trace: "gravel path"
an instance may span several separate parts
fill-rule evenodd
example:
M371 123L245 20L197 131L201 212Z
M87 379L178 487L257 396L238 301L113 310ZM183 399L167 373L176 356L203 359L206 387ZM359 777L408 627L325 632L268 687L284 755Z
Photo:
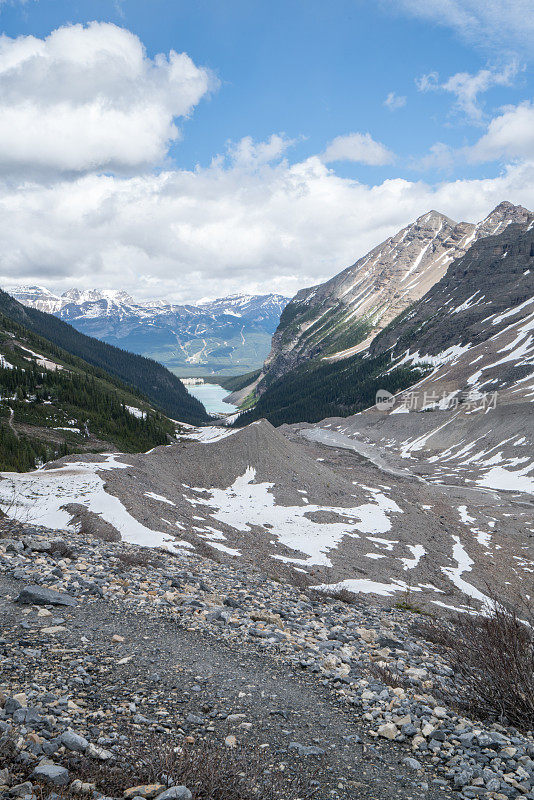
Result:
M244 755L253 764L260 753L280 789L268 799L363 800L473 798L534 800L534 738L492 722L466 718L442 702L461 687L443 648L430 645L412 625L415 616L400 608L350 602L304 591L238 565L219 564L189 552L174 555L115 542L103 542L86 533L65 532L62 540L46 529L14 526L0 541L0 762L5 738L11 734L19 749L5 769L0 765L0 795L36 800L32 785L17 786L36 770L50 771L71 786L81 773L70 744L90 762L93 786L85 792L100 800L99 785L111 797L122 797L124 789L131 786L132 747L141 740L158 753L165 746L216 747L224 762ZM117 791L101 782L111 768L125 780ZM316 783L294 790L294 778L304 775ZM155 795L134 793L149 800ZM197 793L192 800L207 800Z
M137 722L126 723L121 717L106 726L107 736L116 723L120 732L166 733L178 725L186 734L222 741L231 734L246 747L268 745L269 757L293 771L311 769L322 790L319 797L414 800L421 797L436 800L454 795L413 775L404 764L405 752L392 743L371 740L354 710L339 703L317 681L287 669L286 665L243 644L220 642L197 631L190 631L157 615L125 610L120 612L105 600L91 600L72 609L60 609L63 631L60 648L51 648L38 669L65 675L65 657L96 658L100 666L87 688L82 685L74 697L94 711L120 708L124 704L136 702ZM31 623L25 607L12 603L21 586L18 582L0 577L0 614L2 618L2 635L8 649L22 643L27 653L50 639ZM17 678L40 682L30 655L17 668ZM163 706L167 715L154 727L154 708ZM324 751L324 755L303 755L309 747ZM124 642L114 642L112 636L124 637Z

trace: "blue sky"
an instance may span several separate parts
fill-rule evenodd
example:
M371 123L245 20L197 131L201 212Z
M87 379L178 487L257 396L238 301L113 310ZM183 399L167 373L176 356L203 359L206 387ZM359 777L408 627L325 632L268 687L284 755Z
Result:
M73 2L30 0L0 3L0 25L5 36L0 57L0 152L2 179L0 202L9 249L0 268L2 283L39 282L59 290L75 283L128 289L141 296L171 296L180 301L237 291L293 291L330 276L432 205L457 219L477 220L503 198L533 206L534 110L531 106L534 0L282 0L140 0ZM189 58L172 67L172 50ZM87 52L98 54L87 71Z

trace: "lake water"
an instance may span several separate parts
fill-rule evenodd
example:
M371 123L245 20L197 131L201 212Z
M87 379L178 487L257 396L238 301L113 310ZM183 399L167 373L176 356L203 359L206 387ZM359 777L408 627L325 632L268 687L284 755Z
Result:
M189 393L201 401L209 413L231 413L235 410L235 406L221 401L230 392L216 384L210 384L206 383L204 384L189 385L186 387Z

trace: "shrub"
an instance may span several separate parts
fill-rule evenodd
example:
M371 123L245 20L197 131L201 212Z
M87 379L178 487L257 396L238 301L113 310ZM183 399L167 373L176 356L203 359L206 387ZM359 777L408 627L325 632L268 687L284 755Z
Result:
M524 601L511 605L492 599L491 611L487 616L466 614L460 615L451 623L435 622L419 625L416 630L428 640L448 649L457 679L454 691L449 693L449 701L461 706L477 715L513 725L522 730L532 730L534 726L534 606Z
M318 590L311 587L308 593L311 599L326 602L333 600L342 602L348 605L360 605L361 602L356 594L344 588L327 590Z
M120 760L121 766L102 765L81 757L72 757L70 765L73 774L85 781L96 783L98 789L113 797L120 797L127 788L134 785L160 783L166 786L185 785L191 790L194 800L274 800L279 797L288 800L304 799L313 800L318 790L306 770L299 765L299 773L280 772L269 760L269 756L257 748L231 747L215 742L203 742L176 746L176 742L160 739L139 739L128 746Z

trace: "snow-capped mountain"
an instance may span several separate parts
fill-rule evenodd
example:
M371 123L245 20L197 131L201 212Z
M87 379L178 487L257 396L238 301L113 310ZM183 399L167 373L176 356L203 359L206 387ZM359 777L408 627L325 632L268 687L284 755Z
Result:
M425 295L444 275L452 262L466 253L473 243L484 237L499 234L512 222L523 223L528 219L528 210L503 201L483 220L476 224L456 222L436 211L430 211L379 245L351 266L323 284L300 291L286 307L273 340L271 352L264 366L265 376L258 386L260 392L272 381L312 358L335 359L344 358L367 349L377 334L410 305Z
M197 305L173 304L160 300L138 301L124 291L95 289L83 290L73 288L57 296L42 286L21 286L7 289L9 293L23 304L51 313L66 321L80 331L125 349L156 359L181 375L230 374L246 373L260 367L269 350L271 337L278 324L280 315L289 299L279 295L238 295L201 302Z
M375 337L365 352L334 358L317 358L266 386L255 406L240 417L243 424L263 417L278 425L284 422L318 421L323 417L345 416L370 409L374 415L377 393L386 391L386 397L396 396L394 406L385 405L396 416L401 411L448 411L446 429L440 430L439 439L448 449L455 441L466 447L477 419L485 414L484 400L498 401L498 408L489 421L491 431L480 430L480 437L499 436L498 444L523 439L527 450L532 445L521 433L532 429L534 376L534 213L522 209L520 220L499 228L495 235L479 237L462 256L454 260L443 277L422 297L401 313ZM426 435L418 431L418 419L410 422L401 420L394 425L406 434L401 441L420 438L421 449ZM496 431L497 420L503 429ZM534 467L525 461L529 471Z
M456 407L466 397L498 392L502 403L530 402L534 389L534 213L525 211L526 217L523 222L508 226L495 236L480 238L464 256L453 263L443 278L420 300L392 326L376 337L369 349L370 358L387 353L395 366L416 366L423 363L433 367L429 375L418 383L418 388L428 395L437 395Z

